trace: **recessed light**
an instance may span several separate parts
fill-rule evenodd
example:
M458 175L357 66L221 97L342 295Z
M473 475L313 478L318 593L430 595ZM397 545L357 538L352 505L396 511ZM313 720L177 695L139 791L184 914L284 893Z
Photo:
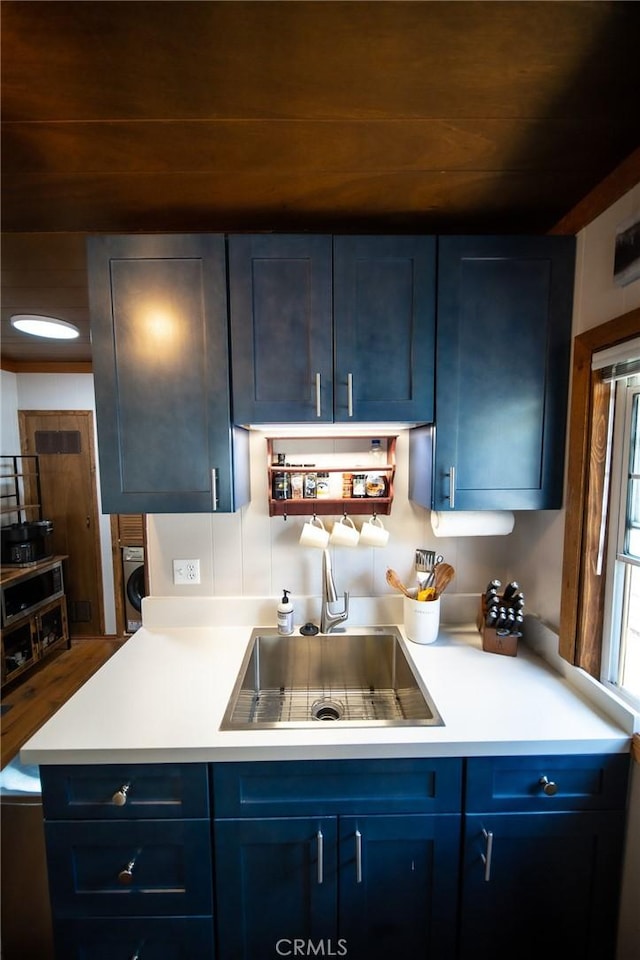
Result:
M54 339L73 339L79 336L79 330L75 325L57 318L30 314L13 315L10 320L11 325L21 332L35 336Z

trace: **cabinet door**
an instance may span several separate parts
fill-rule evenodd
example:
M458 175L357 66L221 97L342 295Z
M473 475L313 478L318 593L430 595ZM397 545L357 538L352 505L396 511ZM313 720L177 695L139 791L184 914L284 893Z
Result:
M346 943L347 955L375 960L386 960L390 957L437 957L441 960L455 957L455 942L460 820L459 815L402 815L389 816L346 817L340 819L340 935Z
M331 293L331 236L248 235L229 237L229 275L233 385L233 418L236 423L281 422L331 422L333 418L333 375Z
M433 419L434 390L435 318L435 239L431 237L345 237L334 237L334 327L335 335L334 416L335 421L404 421L427 422Z
M526 944L526 955L570 957L574 960L614 960L624 818L620 813L586 811L543 814L477 814L466 817L460 932L460 960L512 960ZM488 861L487 834L492 834L492 845Z
M216 874L218 879L215 897L220 960L255 960L259 958L293 955L294 941L325 940L336 944L337 905L336 849L336 818L260 819L215 821Z
M439 242L436 384L436 433L433 497L434 509L548 509L561 507L574 267L574 238L565 237L443 237Z
M103 511L107 513L211 512L235 510L244 499L232 481L234 443L243 439L231 434L230 421L225 245L223 236L130 236L89 238L88 263L94 374Z
M120 822L88 821L45 821L45 832L52 908L56 918L212 915L212 880L209 820L145 820Z

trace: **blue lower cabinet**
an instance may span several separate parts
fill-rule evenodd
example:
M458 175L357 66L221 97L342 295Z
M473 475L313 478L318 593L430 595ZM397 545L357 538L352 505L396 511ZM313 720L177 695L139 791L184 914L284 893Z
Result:
M55 926L55 939L57 956L70 960L214 960L214 935L211 917L180 918L167 917L163 918L143 918L111 920L99 919L58 921Z
M356 960L387 960L391 958L436 958L443 960L455 957L455 938L458 880L458 861L461 819L457 814L349 817L340 818L339 933L347 957Z
M466 817L460 932L460 960L512 960L524 943L527 947L527 956L570 957L574 960L610 960L614 959L625 817L619 813L590 811L528 814L477 814Z
M219 954L225 960L259 960L281 956L294 956L295 942L314 940L335 944L337 936L337 818L303 818L215 821L216 902Z
M209 820L187 821L134 821L115 823L108 821L64 821L46 822L45 826L52 907L56 916L72 917L95 916L178 916L211 914L212 888Z
M386 960L390 957L454 959L460 831L460 816L451 814L310 818L276 818L215 821L217 893L215 897L220 960L250 960L295 955L344 956L357 960Z

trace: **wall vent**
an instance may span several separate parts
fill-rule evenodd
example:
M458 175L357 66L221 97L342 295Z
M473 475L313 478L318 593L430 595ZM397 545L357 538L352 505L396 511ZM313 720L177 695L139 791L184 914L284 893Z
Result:
M35 441L36 453L41 455L60 454L79 454L82 452L81 447L81 433L77 430L70 431L52 430L35 430Z

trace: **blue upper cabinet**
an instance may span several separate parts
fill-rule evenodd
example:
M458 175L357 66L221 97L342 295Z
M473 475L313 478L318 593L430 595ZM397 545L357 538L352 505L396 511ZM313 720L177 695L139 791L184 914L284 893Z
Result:
M434 390L435 297L435 237L383 236L334 237L334 418L336 422L361 421L390 421L427 422L433 420Z
M445 237L439 239L436 374L436 436L433 475L433 507L438 510L527 509L552 509L561 507L571 331L575 244L574 237Z
M331 293L332 281L332 244L330 236L260 235L238 235L228 239L232 369L233 373L233 416L236 423L285 422L333 422L333 354Z
M430 237L349 237L261 235L229 237L229 273L233 386L233 415L236 423L265 422L305 422L312 423L386 421L428 422L433 416L435 329L435 239Z
M231 429L225 239L216 235L131 236L91 237L87 244L94 376L103 510L107 513L139 513L232 511L248 499L248 447L245 432Z

